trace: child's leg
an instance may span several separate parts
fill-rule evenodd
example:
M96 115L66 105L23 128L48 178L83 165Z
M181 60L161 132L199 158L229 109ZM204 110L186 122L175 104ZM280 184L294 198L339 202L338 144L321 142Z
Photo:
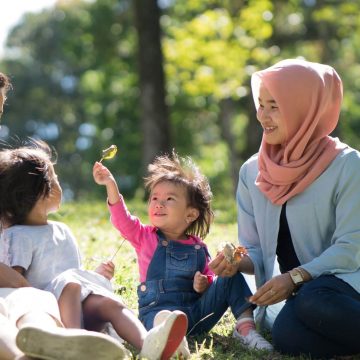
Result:
M248 303L246 299L251 296L251 292L244 278L240 272L229 278L223 278L217 277L206 292L201 297L194 305L191 310L191 318L192 322L189 326L189 334L193 335L209 331L221 318L227 309L230 307L235 318L238 318L246 309L251 307L252 305Z
M237 318L236 323L236 329L239 333L240 334L244 336L248 335L249 331L251 330L255 330L256 328L254 320L253 311L251 308L248 308Z
M241 341L243 345L251 349L265 350L272 351L274 347L266 340L256 331L256 327L253 315L253 312L251 308L249 308L242 313L237 319L234 331L233 336Z
M241 340L244 345L250 348L272 350L272 346L256 332L253 318L252 309L253 305L247 302L247 298L252 294L241 272L230 278L216 278L214 282L210 287L194 306L193 313L199 320L199 321L209 315L209 317L197 324L191 333L194 334L210 330L220 319L229 306L234 316L238 320L233 336ZM237 330L241 328L244 333L247 332L246 336L239 334Z
M142 347L147 332L143 325L133 312L120 302L110 298L92 294L87 297L83 303L83 312L85 328L91 330L100 331L106 322L110 322L119 336L140 350Z
M132 311L120 302L112 299L97 295L89 295L83 303L83 311L85 327L90 330L96 330L106 322L111 322L119 336L141 351L141 356L150 359L156 359L167 360L171 357L178 347L186 333L188 323L186 315L179 311L173 312L163 323L147 332L145 328Z
M250 349L273 351L273 346L264 338L256 330L255 323L253 317L240 317L237 321L233 334L233 337L241 341L244 346Z
M59 308L62 321L66 328L81 328L81 318L82 314L81 297L81 285L77 283L68 283L64 288L59 298L58 303Z

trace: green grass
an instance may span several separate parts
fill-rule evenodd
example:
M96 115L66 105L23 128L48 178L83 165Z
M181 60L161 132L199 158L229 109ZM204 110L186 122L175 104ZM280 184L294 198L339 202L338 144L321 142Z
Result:
M117 231L110 224L108 211L105 202L72 203L64 204L58 213L51 215L54 220L65 222L71 228L77 239L81 249L85 266L90 269L94 269L101 259L106 259L113 255L121 243L122 239ZM219 323L206 335L188 338L190 349L192 353L191 360L200 359L207 359L226 360L230 359L247 360L259 359L266 360L290 359L307 360L307 357L291 357L263 351L250 351L241 346L239 342L231 337L235 321L231 313L227 312ZM135 253L132 247L125 241L113 261L116 266L116 271L113 284L128 306L137 312L137 300L136 289L138 282L138 270ZM210 233L206 239L211 255L215 253L219 242L226 241L237 242L236 212L233 204L222 203L213 205L217 209L215 222L212 226ZM146 210L146 204L140 201L132 201L127 203L129 210L135 215L139 216L143 221L147 223ZM351 358L360 360L360 356ZM134 359L138 358L134 354Z

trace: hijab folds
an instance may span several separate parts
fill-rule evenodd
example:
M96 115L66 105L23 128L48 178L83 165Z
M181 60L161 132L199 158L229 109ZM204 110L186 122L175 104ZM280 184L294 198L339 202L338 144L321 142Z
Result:
M328 166L337 155L346 146L337 139L329 136L336 126L339 118L342 99L342 83L340 77L331 66L301 60L289 59L280 62L264 70L252 74L251 84L255 106L259 108L259 89L262 82L276 102L280 113L286 125L286 143L279 145L271 145L265 142L264 136L260 147L258 162L259 172L256 181L256 185L273 204L282 205L290 198L300 193L310 185Z

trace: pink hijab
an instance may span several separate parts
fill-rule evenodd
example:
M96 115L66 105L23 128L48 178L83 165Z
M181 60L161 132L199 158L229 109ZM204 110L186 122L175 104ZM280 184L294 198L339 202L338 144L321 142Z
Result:
M258 160L259 172L255 183L259 188L272 203L282 205L290 198L300 193L319 177L337 155L346 145L342 143L336 138L328 136L335 128L338 122L342 99L342 82L335 70L330 66L301 60L290 59L281 61L265 70L254 73L251 80L252 90L256 108L260 107L258 99L260 83L264 85L275 100L282 116L286 120L287 132L287 142L281 145L271 145L266 143L263 136Z

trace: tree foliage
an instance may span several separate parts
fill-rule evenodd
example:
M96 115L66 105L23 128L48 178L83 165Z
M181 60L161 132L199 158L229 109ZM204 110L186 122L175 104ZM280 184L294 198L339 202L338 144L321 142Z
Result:
M163 59L166 89L163 96L170 114L166 124L170 126L170 147L175 147L181 154L192 155L209 177L215 193L232 196L237 179L237 171L242 162L258 148L261 132L256 120L250 89L250 76L254 71L268 66L281 59L291 57L303 57L311 61L328 63L336 68L344 81L344 103L340 124L335 133L352 146L360 149L360 75L360 66L357 61L360 50L360 5L359 1L281 0L201 0L183 1L170 0L158 2L162 9L161 24ZM11 124L9 133L4 126L0 134L3 141L15 136L41 137L56 147L59 153L59 171L63 184L70 194L78 196L96 191L91 178L92 163L99 158L102 149L113 143L119 147L119 154L109 165L118 177L121 190L131 194L140 186L142 174L144 128L141 124L141 111L145 110L139 95L144 93L139 81L138 42L133 4L131 0L107 0L87 1L58 1L55 8L36 14L27 14L9 35L7 54L1 64L1 69L11 75L15 89L9 96L4 123ZM138 5L145 9L149 2L138 0Z
M11 135L40 137L54 145L59 152L59 172L64 181L65 188L77 195L93 189L91 175L92 163L99 158L102 148L108 147L112 143L116 143L120 150L115 162L119 179L125 191L135 188L139 175L137 164L141 159L141 155L138 151L142 141L139 127L137 106L138 90L134 49L136 45L133 22L131 18L130 3L109 0L92 3L76 2L60 4L53 10L48 10L38 14L29 14L11 33L8 42L12 56L4 62L4 71L10 74L14 85L14 93L9 99L8 123L11 123Z

